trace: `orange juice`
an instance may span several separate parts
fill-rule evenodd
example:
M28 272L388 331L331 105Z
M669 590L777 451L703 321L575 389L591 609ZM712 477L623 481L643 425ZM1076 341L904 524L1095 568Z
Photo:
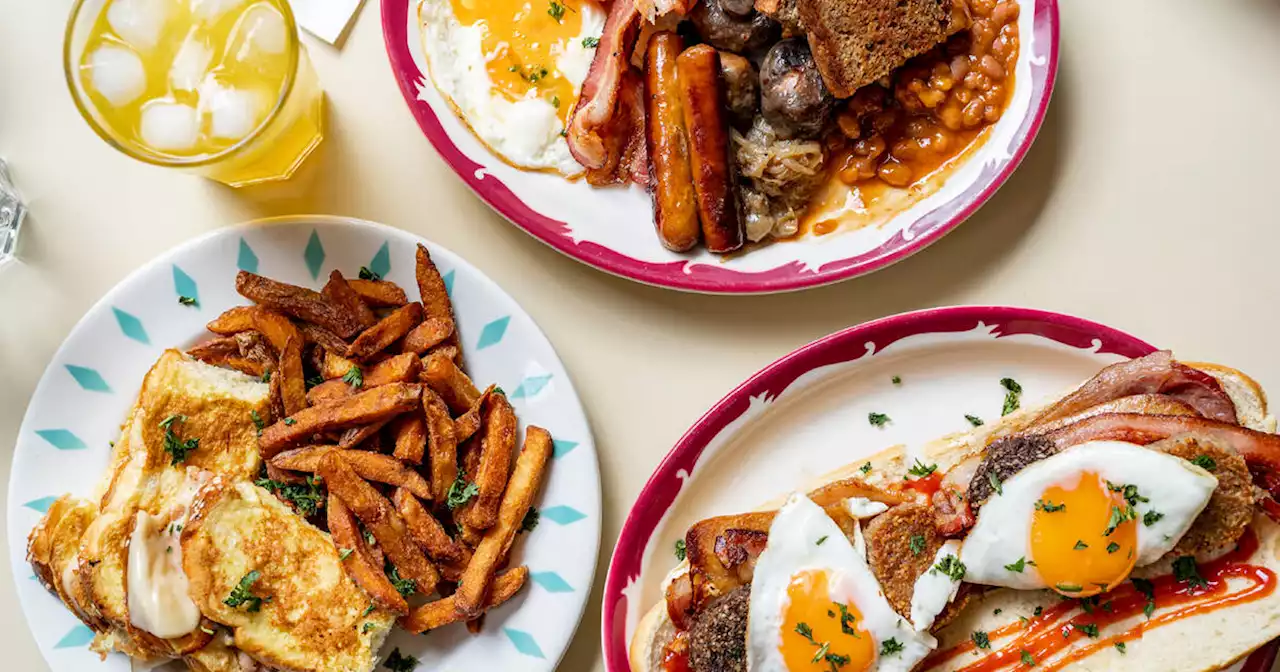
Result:
M66 58L69 84L81 112L99 134L126 154L155 164L185 168L234 186L288 178L322 139L323 98L314 71L300 43L292 14L285 0L79 0L68 28Z

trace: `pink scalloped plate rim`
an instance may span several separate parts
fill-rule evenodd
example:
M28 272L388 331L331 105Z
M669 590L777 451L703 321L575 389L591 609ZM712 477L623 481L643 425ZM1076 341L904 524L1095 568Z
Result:
M691 474L704 450L723 430L748 411L752 398L778 396L800 377L820 367L857 360L867 356L866 343L875 343L879 352L898 341L914 336L968 332L980 324L995 327L999 338L1017 335L1037 336L1076 349L1094 348L1097 353L1133 358L1155 351L1155 346L1124 332L1083 318L1041 310L998 306L958 306L923 310L895 315L851 327L808 344L773 362L724 397L694 424L665 457L641 491L622 528L610 564L605 586L602 610L602 639L606 668L610 672L628 672L630 668L625 628L629 601L624 592L628 582L639 578L646 547L669 509L673 506L684 481L674 476L681 471ZM1266 644L1249 656L1240 672L1267 672L1275 661L1280 640Z
M416 85L422 76L411 51L407 15L414 0L382 0L381 9L385 42L393 73L409 108L423 133L459 177L486 203L509 221L559 252L605 272L647 284L690 292L736 294L753 294L785 292L829 284L863 275L893 264L920 251L963 223L1004 184L1028 151L1043 122L1056 80L1059 52L1059 21L1058 0L1035 0L1036 14L1033 29L1038 42L1049 45L1044 64L1032 62L1032 97L1029 111L1014 135L1011 154L988 166L974 184L874 249L825 264L813 272L799 259L761 272L748 272L704 264L689 264L684 260L663 263L640 260L594 242L573 240L567 225L530 208L502 181L482 171L484 167L467 157L448 135L431 105L418 99Z

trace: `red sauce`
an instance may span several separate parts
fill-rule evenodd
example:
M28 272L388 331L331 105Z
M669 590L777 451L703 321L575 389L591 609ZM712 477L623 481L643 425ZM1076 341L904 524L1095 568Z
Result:
M663 672L691 672L688 659L688 633L683 631L678 633L665 649L662 665Z
M943 474L936 471L927 476L919 478L908 478L903 484L903 488L921 493L930 497L941 489Z
M1045 608L1041 615L1024 623L1018 622L987 632L993 648L997 641L1007 640L1002 647L959 669L968 672L986 672L1024 666L1021 657L1024 650L1034 658L1037 672L1057 670L1115 644L1140 638L1147 631L1198 614L1260 599L1275 591L1277 575L1269 569L1245 563L1259 547L1257 537L1250 529L1241 539L1236 550L1223 557L1199 567L1199 573L1209 584L1196 589L1168 574L1152 580L1156 610L1150 618L1125 631L1104 638L1090 639L1082 629L1095 624L1099 629L1143 615L1148 598L1129 583L1099 596L1090 613L1078 613L1079 602L1071 600ZM971 640L936 652L923 661L925 670L977 650ZM1231 588L1228 579L1244 580L1246 584Z

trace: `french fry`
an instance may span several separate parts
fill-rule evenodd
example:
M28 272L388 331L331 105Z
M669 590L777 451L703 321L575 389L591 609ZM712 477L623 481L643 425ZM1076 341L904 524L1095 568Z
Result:
M429 557L440 562L459 562L463 560L464 549L449 536L439 521L433 517L411 492L403 488L397 488L393 495L393 501L397 510L404 519L411 535L415 541Z
M349 319L359 324L360 330L366 329L376 323L377 319L372 310L350 286L339 270L333 270L330 275L329 280L322 289L321 294L325 298L342 313L345 313L344 318Z
M233 336L225 336L212 339L204 343L198 344L187 351L188 355L203 362L218 365L228 357L239 356L240 351L238 343Z
M460 442L468 439L479 430L481 423L481 412L482 406L486 399L497 389L497 385L490 385L466 412L454 419L455 434Z
M430 501L432 493L426 480L419 474L391 456L365 451L347 450L337 446L325 445L312 445L281 452L267 463L277 468L306 473L318 473L326 455L332 452L339 452L344 460L360 478L396 486L424 500Z
M409 353L391 357L379 362L368 369L364 375L364 387L368 388L393 383L409 383L418 381L421 370L421 362L419 358Z
M301 356L302 338L296 327L283 315L259 306L243 306L230 309L207 325L207 329L215 334L230 335L252 330L262 333L279 354L279 363L273 375L273 383L278 383L285 413L290 415L306 407L306 388ZM282 380L274 381L275 376L280 376Z
M360 332L362 327L358 321L316 291L285 283L241 270L236 276L236 289L238 293L260 305L306 322L311 322L326 328L343 338L349 338Z
M401 615L409 614L409 607L404 597L399 594L384 572L382 563L377 562L359 529L352 513L335 494L329 494L327 520L331 536L340 553L349 550L342 562L345 570L355 583L368 593L378 606Z
M438 571L411 539L404 520L389 501L367 482L360 478L341 452L332 450L321 459L319 472L329 487L330 493L335 495L347 506L372 534L390 561L403 577L414 581L418 592L429 594L433 592L439 580Z
M465 413L480 396L480 392L468 376L457 367L453 360L440 354L433 354L424 358L421 380L440 395L453 413Z
M355 394L359 391L338 377L324 382L311 388L307 393L307 400L310 406L322 406L337 403Z
M325 356L324 365L320 372L321 376L327 380L340 379L347 375L353 366L359 369L359 364L354 360L346 358L343 354L330 352L326 349Z
M465 620L457 611L456 603L457 593L455 595L431 602L413 609L408 616L402 617L399 622L400 626L409 632L420 633ZM508 600L522 588L528 577L528 567L520 566L501 573L495 576L492 582L492 589L481 609L486 611L500 605Z
M552 441L549 433L539 427L531 426L527 428L524 446L516 460L516 464L502 500L497 524L484 535L464 573L454 597L456 612L465 619L474 618L485 610L486 595L498 564L507 553L536 495L552 450Z
M465 625L469 633L473 634L479 634L482 630L485 617L483 613L482 615L474 619L467 621Z
M354 449L360 446L361 444L377 435L386 424L390 422L390 419L385 419L380 421L359 427L352 427L347 429L340 438L338 444L339 448L346 450Z
M379 280L349 279L348 284L368 305L374 308L393 308L402 306L408 303L406 294L399 286L391 282Z
M306 408L282 419L264 430L260 438L260 448L264 458L269 459L289 445L299 443L314 434L376 422L412 410L421 404L422 389L421 385L398 383L378 387L362 392L335 404Z
M379 353L404 336L422 321L422 306L418 303L410 303L392 312L376 324L360 333L347 349L347 358L363 361Z
M433 318L447 322L450 326L451 333L456 322L451 300L441 274L431 259L429 251L423 244L417 245L415 274L425 315L429 318Z
M484 417L479 463L476 471L470 473L478 488L477 496L454 516L467 526L479 530L488 530L496 523L510 471L516 440L516 416L504 394L492 394L487 399L482 410Z
M402 343L402 352L420 355L436 346L447 341L453 335L454 323L437 318L432 317L425 320L406 334Z
M446 503L449 489L457 478L458 470L457 464L458 444L454 435L454 423L445 404L438 394L427 387L423 392L423 404L426 422L432 490L437 503Z
M424 362L427 357L438 354L456 363L460 362L461 351L458 346L454 344L447 343L436 346L427 351L423 356Z
M394 457L409 464L418 465L422 463L427 441L427 427L425 414L413 413L408 413L396 418L392 423L391 432L395 440Z
M313 343L319 346L325 352L340 355L345 353L348 344L341 338L329 330L314 324L305 322L297 325L307 343Z
M318 470L320 462L324 455L338 447L330 445L309 445L282 451L266 463L276 468L305 473L314 473Z

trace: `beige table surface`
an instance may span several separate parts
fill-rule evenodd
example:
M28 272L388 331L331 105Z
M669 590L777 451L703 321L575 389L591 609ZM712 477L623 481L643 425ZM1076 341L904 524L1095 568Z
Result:
M679 294L610 277L561 256L499 218L468 191L420 134L395 84L383 49L378 0L369 0L343 49L308 42L329 100L329 137L298 179L283 187L237 192L203 180L131 162L101 142L78 117L63 83L60 50L67 0L0 0L0 151L10 162L33 211L22 242L25 265L0 270L0 489L8 486L9 454L29 397L54 350L85 310L131 270L181 241L230 223L271 215L325 213L373 219L426 236L462 255L510 292L548 333L574 379L593 424L602 471L605 515L600 567L588 612L561 670L602 670L598 605L609 553L630 503L664 453L703 411L755 370L798 346L835 330L887 314L945 304L1001 303L1064 311L1102 321L1192 358L1211 359L1239 367L1279 390L1280 217L1276 215L1280 149L1280 3L1275 0L1064 0L1061 69L1056 92L1041 135L1013 179L970 221L928 250L892 268L832 287L773 297L725 298ZM47 670L22 622L11 579L0 582L0 652L8 670Z

